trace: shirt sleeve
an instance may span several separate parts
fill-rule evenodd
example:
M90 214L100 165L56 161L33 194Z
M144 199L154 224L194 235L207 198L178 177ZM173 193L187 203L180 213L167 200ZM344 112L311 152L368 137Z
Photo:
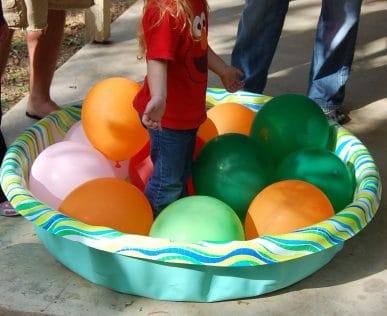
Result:
M166 11L160 21L160 13L159 9L154 7L148 9L145 13L142 21L143 25L146 45L146 59L161 59L174 60L175 53L178 45L181 29L177 26L176 19L167 12Z

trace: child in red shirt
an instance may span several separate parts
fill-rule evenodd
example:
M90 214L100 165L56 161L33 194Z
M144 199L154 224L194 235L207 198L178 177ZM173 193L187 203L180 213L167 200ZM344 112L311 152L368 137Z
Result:
M186 185L191 172L192 161L197 129L206 119L206 110L205 101L207 85L208 69L214 71L220 78L227 91L234 92L243 87L243 83L238 79L244 74L239 70L226 64L208 45L207 41L208 5L206 0L149 0L145 2L141 31L139 36L140 46L147 62L147 74L144 80L144 84L134 101L134 106L141 116L143 124L147 127L150 136L151 154L154 170L148 182L144 192L152 206L155 215L159 214L164 207L187 194Z

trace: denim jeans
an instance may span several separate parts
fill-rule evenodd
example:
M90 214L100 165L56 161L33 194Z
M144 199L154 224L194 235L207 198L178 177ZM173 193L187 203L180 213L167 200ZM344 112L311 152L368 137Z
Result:
M155 217L168 205L178 199L187 195L187 182L192 170L192 162L196 139L197 129L187 130L176 130L164 128L160 131L148 129L150 138L151 152L151 158L154 170L146 186L144 192L152 207Z
M322 5L316 33L307 94L312 99L324 110L331 110L338 109L343 101L345 93L345 86L348 80L353 59L362 0L322 0ZM239 23L236 41L232 54L231 63L242 70L245 74L245 89L251 92L262 93L266 84L268 72L278 43L289 4L289 0L246 0Z

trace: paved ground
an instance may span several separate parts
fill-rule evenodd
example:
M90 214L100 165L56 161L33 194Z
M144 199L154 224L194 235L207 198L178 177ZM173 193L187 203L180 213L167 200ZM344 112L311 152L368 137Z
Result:
M117 293L88 282L68 270L50 256L35 235L32 225L23 218L0 218L0 315L385 315L387 307L387 207L383 201L376 217L363 231L346 243L343 250L326 266L311 276L294 285L280 291L259 297L208 304L200 303L166 302ZM387 179L387 89L387 0L364 0L362 16L353 71L347 91L346 108L350 113L351 121L344 126L355 134L369 149L379 167L382 179ZM93 84L107 77L119 75L135 80L142 80L145 66L136 62L135 23L141 11L142 1L138 1L112 25L111 43L107 45L88 44L57 71L52 88L52 96L63 106L83 98ZM272 68L266 94L273 96L287 92L305 93L314 29L319 12L320 0L299 0L292 3L283 34ZM210 37L210 42L214 49L227 60L233 45L238 18L243 4L243 0L209 0L212 11ZM22 131L34 122L24 116L26 100L22 100L18 105L5 115L3 129L9 143ZM219 82L211 75L210 86L219 86Z

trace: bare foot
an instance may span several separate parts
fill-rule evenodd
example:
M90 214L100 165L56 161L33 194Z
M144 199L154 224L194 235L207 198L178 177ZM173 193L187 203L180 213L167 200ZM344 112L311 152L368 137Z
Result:
M61 110L61 109L54 101L50 100L46 102L41 102L32 104L31 100L29 100L26 111L30 116L34 116L43 118L44 117L55 111Z

